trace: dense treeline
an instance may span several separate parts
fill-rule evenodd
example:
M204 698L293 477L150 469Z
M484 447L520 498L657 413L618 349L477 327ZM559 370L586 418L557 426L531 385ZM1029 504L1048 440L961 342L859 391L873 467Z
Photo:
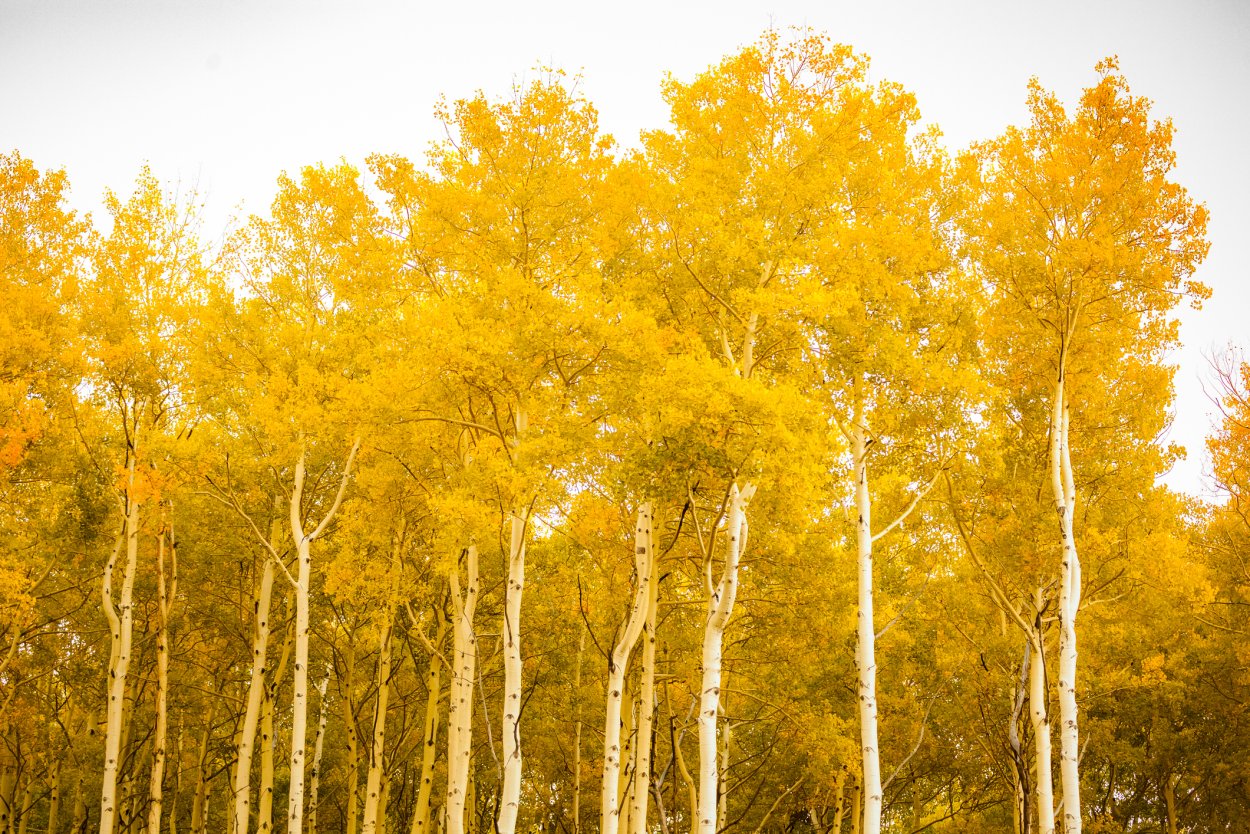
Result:
M1107 60L1074 108L1032 85L1029 123L949 157L902 88L866 80L867 59L815 35L768 36L692 80L665 82L672 123L623 154L597 128L595 110L556 72L497 101L481 96L442 109L447 134L421 166L393 155L281 177L271 209L210 247L198 237L198 204L142 171L131 196L108 196L104 223L70 209L67 178L13 153L0 158L0 528L0 832L308 832L697 834L787 832L1209 832L1238 830L1250 799L1247 630L1250 599L1250 368L1232 355L1215 363L1226 419L1209 444L1226 505L1201 506L1155 484L1181 450L1165 445L1178 305L1208 296L1193 275L1206 252L1205 213L1172 179L1171 133Z

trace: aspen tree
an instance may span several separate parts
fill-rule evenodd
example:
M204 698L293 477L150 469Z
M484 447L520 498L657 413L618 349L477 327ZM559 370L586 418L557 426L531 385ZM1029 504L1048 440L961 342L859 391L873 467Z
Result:
M449 573L449 588L453 610L453 661L448 719L446 817L448 834L465 834L465 810L470 778L469 767L472 751L473 692L477 659L477 644L473 623L479 595L478 553L476 545L469 545L461 555L466 568L466 581L462 593L459 564L453 565Z

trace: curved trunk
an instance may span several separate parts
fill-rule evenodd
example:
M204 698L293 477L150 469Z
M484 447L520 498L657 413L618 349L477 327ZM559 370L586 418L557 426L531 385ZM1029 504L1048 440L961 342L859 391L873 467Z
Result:
M442 666L438 653L443 645L447 622L441 609L438 614L438 625L435 638L430 647L429 665L426 679L427 697L424 723L420 780L411 829L411 834L429 834L431 813L432 785L436 758Z
M237 747L237 759L233 789L233 805L231 831L235 834L248 834L249 829L251 769L257 729L265 685L264 676L270 632L269 619L275 570L272 558L265 558L259 593L254 604L255 628L253 639L253 661L246 706Z
M647 613L648 580L653 553L652 510L650 503L643 503L638 510L635 534L635 573L637 581L634 597L623 633L611 651L605 704L604 747L601 792L601 834L617 834L620 828L621 806L621 774L623 759L621 738L622 722L622 705L625 688L625 678L630 656L644 626Z
M1033 657L1029 669L1029 712L1034 741L1034 770L1033 775L1039 824L1039 834L1054 834L1055 826L1051 763L1051 742L1043 633L1041 615L1044 603L1042 589L1035 589L1034 605L1036 614L1030 638Z
M631 823L631 834L647 834L647 824L649 792L651 780L651 761L655 705L656 631L658 616L658 556L655 552L653 543L649 542L648 547L651 555L646 576L647 597L646 616L643 632L643 653L638 702L638 723L635 743L634 788L630 815Z

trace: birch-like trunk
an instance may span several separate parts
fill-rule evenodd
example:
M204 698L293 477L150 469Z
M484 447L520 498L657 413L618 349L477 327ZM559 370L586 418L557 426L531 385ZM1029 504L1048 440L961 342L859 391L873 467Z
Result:
M363 834L377 834L380 818L384 817L383 791L386 717L389 701L389 683L391 675L392 639L396 609L392 606L388 609L387 620L381 634L377 668L376 695L369 763L367 775L364 815L361 829ZM392 589L392 599L398 599L399 586L398 547L397 543L393 566L394 582Z
M302 501L306 470L306 450L301 442L300 454L296 464L290 506L290 523L297 554L295 646L294 660L293 703L291 725L291 752L289 776L288 834L302 834L303 826L308 694L308 669L310 622L311 542L321 535L337 512L349 481L353 461L361 442L357 437L347 458L335 500L320 523L310 534L305 532L302 513Z
M739 491L736 484L731 485L727 523L728 544L720 581L710 590L702 651L702 677L698 723L699 731L698 834L717 834L719 770L717 736L724 633L733 609L738 583L738 570L746 524L745 511L756 488L749 483ZM711 553L706 553L704 559L710 559Z
M522 766L519 723L521 707L522 681L522 659L520 639L520 622L522 595L524 586L526 546L525 541L527 518L513 514L511 521L511 534L508 575L505 587L505 600L503 642L505 681L503 717L501 727L503 755L503 777L496 828L497 834L514 834L520 801Z
M231 830L234 834L249 834L251 769L257 729L265 687L264 676L270 632L269 620L275 569L272 558L265 558L259 592L254 603L255 621L252 652L253 662L244 717L239 736L236 755L237 759L233 788L233 804Z
M1031 834L1031 820L1030 795L1027 760L1018 731L1019 720L1028 696L1029 680L1029 673L1031 666L1032 641L1026 639L1020 679L1013 697L1013 704L1008 726L1008 740L1013 759L1014 773L1013 786L1014 808L1014 821L1013 828L1016 834Z
M621 814L620 783L622 760L622 703L625 687L625 677L630 656L646 622L648 593L653 555L652 508L648 502L639 506L636 525L634 558L636 585L634 597L623 632L610 653L605 708L603 773L601 789L601 821L600 834L618 834Z
M196 779L196 787L193 800L191 820L192 834L202 834L206 831L207 819L207 806L209 794L209 780L208 767L209 745L211 733L212 714L210 709L209 719L206 723L202 734L197 758Z
M321 767L325 734L328 716L326 701L326 694L329 681L328 673L318 686L319 702L319 713L318 726L314 743L314 751L310 777L308 815L308 829L312 832L317 832L317 818L319 803L319 791Z
M148 834L160 834L166 757L168 718L167 706L169 682L168 672L169 652L169 623L172 601L176 599L177 585L177 566L176 545L171 528L166 524L158 536L157 581L158 603L158 628L156 653L157 667L156 700L156 722L153 740L153 761L149 789ZM165 569L165 545L168 538L171 570L169 583L167 588Z
M634 786L630 816L632 834L646 834L651 776L652 745L655 712L656 632L658 617L658 555L655 550L653 540L649 538L648 543L649 556L646 577L647 596L645 620L643 630L643 652L638 701L638 720L635 744Z
M438 624L435 638L429 646L430 654L426 680L427 696L424 723L420 779L410 834L429 834L430 828L433 777L436 760L442 663L439 653L443 645L447 622L441 607L438 613Z
M60 811L60 783L61 763L58 759L53 765L48 777L49 795L49 801L46 834L57 834Z
M863 811L862 834L880 834L882 809L882 791L879 753L876 679L871 506L868 477L868 430L862 396L858 390L862 383L857 376L854 418L850 428L855 484L858 596L856 665L858 674L858 694L860 719L862 768L858 791Z
M454 613L453 630L453 664L448 723L448 766L446 809L446 834L465 834L465 811L469 786L469 775L472 740L473 689L476 664L476 641L473 624L479 590L477 545L470 545L465 552L467 571L465 591L461 595L458 565L453 565L449 578Z
M359 787L360 747L357 721L358 709L355 692L356 645L349 634L347 650L344 654L343 667L336 679L336 684L339 690L346 742L344 834L356 834L359 814Z
M573 696L574 730L574 743L572 773L573 783L572 806L572 824L573 834L581 834L581 759L582 747L581 688L583 659L585 647L586 629L583 623L579 636L574 675Z
M265 687L261 709L261 759L257 827L258 834L271 834L274 830L273 818L276 738L274 727L274 712L278 690L288 665L294 640L294 630L288 630L282 648L279 659L268 682Z
M121 547L116 547L106 566L103 581L103 606L110 628L111 642L104 761L102 776L100 834L113 834L118 809L117 788L126 684L130 660L133 628L133 589L137 564L139 522L139 502L135 499L136 461L133 447L127 459L127 484L125 492L125 523L123 533L126 554L120 596L115 607L113 597L113 576Z
M1029 705L1030 719L1034 740L1034 773L1035 793L1039 824L1039 834L1055 834L1055 825L1051 757L1051 739L1042 616L1044 597L1042 589L1037 588L1034 598L1035 619L1030 635L1032 658L1029 669Z
M1075 489L1069 446L1069 413L1065 390L1066 362L1062 351L1052 407L1050 425L1050 465L1052 488L1062 543L1059 607L1060 633L1059 637L1058 694L1060 713L1060 770L1063 795L1062 808L1065 834L1080 834L1082 823L1080 797L1078 716L1076 694L1077 640L1075 624L1081 593L1081 569L1074 536Z
M832 824L829 834L842 834L842 827L845 810L845 793L847 773L844 767L836 778L835 793L835 803Z

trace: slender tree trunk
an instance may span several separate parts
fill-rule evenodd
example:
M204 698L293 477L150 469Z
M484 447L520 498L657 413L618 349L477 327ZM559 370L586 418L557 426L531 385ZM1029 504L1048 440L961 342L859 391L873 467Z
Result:
M473 705L473 690L477 653L473 622L478 596L478 557L476 545L470 545L465 551L467 574L465 592L461 595L458 565L453 565L449 578L454 611L453 632L453 671L449 703L448 752L448 775L446 809L446 834L466 834L465 814L470 786L471 740Z
M16 812L17 771L17 764L10 751L7 739L0 739L0 832L8 834Z
M717 736L724 632L729 620L737 593L738 569L746 525L745 510L756 488L748 483L741 491L736 484L731 486L727 525L728 545L721 579L709 595L702 653L702 680L698 723L700 756L698 834L717 834L718 797L717 792L719 786ZM710 560L711 552L704 557Z
M842 827L845 810L845 793L847 772L844 767L839 773L836 779L835 790L835 801L832 825L829 834L842 834Z
M167 523L158 536L157 582L158 606L156 717L156 723L153 741L153 762L149 789L148 834L161 834L161 820L166 757L168 718L167 706L169 682L168 670L169 656L169 622L172 604L177 592L177 567L176 544L172 530ZM171 569L169 583L166 587L165 560L165 545L168 538Z
M1176 803L1175 789L1180 779L1179 775L1173 774L1166 774L1162 784L1166 816L1167 834L1179 834L1179 824Z
M503 716L501 731L503 752L503 779L496 830L498 834L515 834L516 822L519 809L522 771L522 757L519 726L522 688L522 659L520 639L520 622L522 595L525 581L526 532L527 518L513 514L511 521L511 535L508 576L505 587L505 609L503 642L505 675Z
M346 460L336 499L318 526L310 533L305 532L302 515L302 497L305 479L306 449L302 446L295 470L290 507L290 522L297 553L295 649L291 730L291 753L289 777L288 834L302 834L303 828L308 692L308 669L310 622L311 542L321 535L338 510L350 477L351 467L361 441L357 437Z
M85 780L84 774L80 771L75 784L74 802L72 812L72 834L86 834L89 821L88 816L89 812L86 799Z
M636 591L623 632L610 653L605 708L603 772L601 790L601 834L618 834L621 814L620 791L620 780L623 757L621 740L622 718L622 704L625 688L625 677L630 656L646 622L650 566L653 555L652 508L648 502L639 506L635 535L635 565Z
M319 702L319 713L318 726L314 744L314 752L310 777L307 829L311 834L315 834L317 830L317 817L319 805L319 790L321 767L328 713L326 703L326 695L329 679L327 674L318 686Z
M445 639L447 622L444 611L440 608L437 615L438 624L434 641L429 645L430 653L426 678L427 697L424 723L420 779L410 834L429 834L430 828L433 779L436 760L442 665L439 655Z
M862 775L859 781L859 795L863 804L863 834L881 834L882 797L877 714L872 536L871 521L871 502L868 479L868 429L864 406L861 377L857 374L855 380L855 411L850 429L856 491L857 537L858 609L856 663L858 674L858 693L861 736Z
M574 675L573 700L574 724L574 736L572 773L573 781L572 810L572 826L573 834L581 834L581 764L582 744L581 689L583 661L586 636L586 629L584 625L580 628Z
M353 635L349 635L342 671L336 681L339 688L342 707L346 740L346 758L345 819L344 834L355 834L359 815L359 774L360 762L359 737L357 721L358 709L355 692L355 680L356 648Z
M17 829L17 834L28 834L29 822L35 799L34 795L35 783L33 779L27 779L26 783L23 790L18 822Z
M1034 740L1034 771L1033 775L1039 824L1039 834L1054 834L1055 826L1051 763L1051 742L1042 617L1044 601L1042 589L1037 588L1034 597L1035 619L1030 638L1033 657L1029 671L1029 700L1030 718Z
M1060 626L1058 696L1060 711L1060 769L1063 793L1064 834L1081 834L1082 821L1080 798L1078 717L1076 693L1077 641L1075 624L1081 593L1081 570L1074 535L1075 491L1069 445L1069 411L1065 396L1066 361L1061 351L1060 371L1055 391L1051 417L1050 463L1052 487L1063 547L1059 605Z
M208 768L209 746L211 732L212 716L210 711L209 719L206 723L202 735L197 758L196 783L196 788L193 801L191 824L193 834L202 834L206 831L207 821L207 806L209 794L209 777Z
M276 736L274 726L274 713L277 695L290 659L294 637L294 630L288 630L282 648L279 659L265 688L261 710L261 767L257 821L257 831L261 834L271 834L274 830L273 820Z
M125 509L124 539L126 558L120 596L115 608L113 597L113 576L121 547L115 549L105 568L103 583L103 606L110 628L111 641L104 763L102 776L100 834L113 834L118 811L117 788L126 684L130 660L133 626L133 589L137 565L140 505L135 496L136 474L136 459L133 446L127 460L127 484L124 497ZM136 443L132 434L131 443Z
M58 759L53 765L48 777L49 797L48 816L46 830L46 834L57 834L60 811L60 791L61 763Z
M389 682L391 674L392 640L396 610L392 605L388 610L380 641L376 684L377 688L367 780L362 834L377 834L379 818L384 817L385 809L382 805L382 788L385 766L385 736L386 714L389 702ZM399 586L397 556L393 565L395 580L392 590L392 599L398 599Z
M852 791L851 812L851 826L852 834L862 834L863 815L862 812L862 799L863 791L860 781L857 779Z
M622 740L620 757L623 765L619 773L617 793L619 800L619 831L630 832L631 791L633 784L633 765L634 729L636 722L636 700L626 678L622 706L622 721L621 732Z
M1020 718L1028 692L1031 655L1031 642L1026 638L1020 678L1013 700L1013 705L1008 724L1008 739L1013 758L1014 772L1013 786L1014 802L1014 831L1018 834L1031 834L1031 819L1029 773L1027 758L1023 749L1018 730Z
M650 785L655 712L656 630L658 618L658 556L654 547L653 537L648 536L649 555L646 576L647 599L646 606L646 617L643 629L643 654L639 685L637 734L634 746L635 754L633 803L630 813L632 834L647 834L647 826L649 790Z
M728 780L728 773L730 765L730 754L733 732L732 723L725 717L720 747L720 760L717 805L717 818L716 831L721 831L725 828L728 818L728 801L729 797ZM722 691L722 697L725 703L723 708L727 713L727 699Z
M232 834L249 834L251 770L257 729L265 687L265 671L270 630L269 622L275 567L272 556L264 559L259 592L254 603L255 621L253 639L252 668L245 711L238 741L233 790Z

